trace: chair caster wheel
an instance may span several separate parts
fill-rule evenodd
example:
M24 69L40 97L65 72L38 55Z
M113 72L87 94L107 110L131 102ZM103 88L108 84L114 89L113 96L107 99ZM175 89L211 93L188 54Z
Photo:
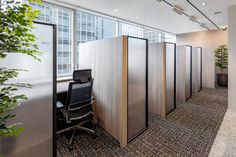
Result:
M95 133L92 135L94 140L96 138L99 137L97 133Z
M68 144L67 148L70 152L74 149L73 146L69 145Z

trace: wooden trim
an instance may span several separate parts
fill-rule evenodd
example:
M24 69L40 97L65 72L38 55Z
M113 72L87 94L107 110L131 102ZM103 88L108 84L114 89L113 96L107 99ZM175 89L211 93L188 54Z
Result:
M121 107L120 112L121 121L120 122L120 146L123 147L127 145L128 143L128 123L127 117L128 117L128 81L128 38L127 36L123 36L123 56L122 74L123 81L122 82L122 99L120 107Z

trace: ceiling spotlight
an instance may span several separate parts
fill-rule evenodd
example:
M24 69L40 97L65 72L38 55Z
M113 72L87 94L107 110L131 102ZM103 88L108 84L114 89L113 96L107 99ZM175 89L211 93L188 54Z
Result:
M136 16L136 19L139 19L139 16Z
M207 4L204 2L201 4L204 6Z
M197 22L197 18L194 16L190 16L189 20L193 22Z
M162 2L164 0L155 0L158 2Z
M114 9L115 12L118 12L118 9Z
M181 15L185 12L184 11L180 6L174 5L173 7L173 11L180 15Z
M224 26L222 28L223 31L227 30L227 28L228 27Z

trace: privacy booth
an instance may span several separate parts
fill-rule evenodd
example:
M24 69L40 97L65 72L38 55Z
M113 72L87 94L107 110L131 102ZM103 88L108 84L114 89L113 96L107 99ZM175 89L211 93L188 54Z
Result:
M192 52L192 92L195 93L199 92L202 88L202 48L198 47L193 47Z
M130 141L147 129L147 94L148 96L147 85L147 47L148 41L144 39L125 36L115 38L83 43L79 45L79 69L92 69L92 75L95 80L94 81L93 93L96 98L96 114L99 124L120 143L120 146L125 146Z
M168 43L164 42L166 43L155 43L149 44L148 63L148 88L149 92L148 97L148 108L149 112L159 115L163 117L164 117L171 112L176 108L176 45L173 43Z
M187 100L192 97L192 46L186 45L178 45L177 48L177 62L177 71L176 75L177 79L177 103L181 103L186 101Z
M53 133L54 129L53 118L53 111L55 106L56 74L56 29L54 25L41 23L36 23L33 32L37 37L36 43L39 47L40 51L44 54L40 57L41 61L37 61L30 56L21 54L14 53L8 55L6 59L1 60L0 64L1 68L4 67L14 69L23 69L28 71L20 71L19 78L12 80L8 83L28 83L32 85L32 88L21 88L14 94L19 95L25 94L28 98L28 100L21 101L19 106L11 112L17 116L10 121L9 120L9 125L19 123L23 123L17 127L23 127L24 130L19 136L15 137L1 138L1 145L2 155L6 157L22 157L26 156L43 157L53 157Z

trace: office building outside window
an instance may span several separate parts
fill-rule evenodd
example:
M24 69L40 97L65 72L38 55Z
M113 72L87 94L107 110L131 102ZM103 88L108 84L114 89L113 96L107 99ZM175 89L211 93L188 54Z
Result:
M31 3L31 6L35 9L40 10L41 12L38 17L38 21L55 24L57 25L57 76L60 77L64 76L68 76L72 74L73 66L72 62L73 60L73 54L72 35L73 29L72 25L73 15L73 10L61 7L56 7L52 5L46 4L41 4Z
M143 35L144 31L143 27L141 27L131 24L123 22L119 22L119 35L125 35L132 36L136 37L143 38Z
M57 25L57 72L58 70L57 76L62 77L71 76L73 70L79 68L78 58L79 48L79 44L90 41L98 40L106 38L111 38L123 35L127 35L141 38L145 38L149 40L149 43L162 42L162 41L171 42L176 42L176 36L173 34L164 32L157 29L147 27L122 20L117 19L113 17L105 16L83 9L71 9L64 7L47 3L39 4L33 3L29 3L33 8L41 11L38 17L38 21L55 24Z
M92 41L107 38L112 38L117 36L116 32L117 26L117 22L111 19L96 15L90 13L85 11L77 11L76 14L76 33L77 45L77 51L75 55L78 59L79 48L79 44L82 43L90 41ZM78 63L76 63L76 64L78 68Z

